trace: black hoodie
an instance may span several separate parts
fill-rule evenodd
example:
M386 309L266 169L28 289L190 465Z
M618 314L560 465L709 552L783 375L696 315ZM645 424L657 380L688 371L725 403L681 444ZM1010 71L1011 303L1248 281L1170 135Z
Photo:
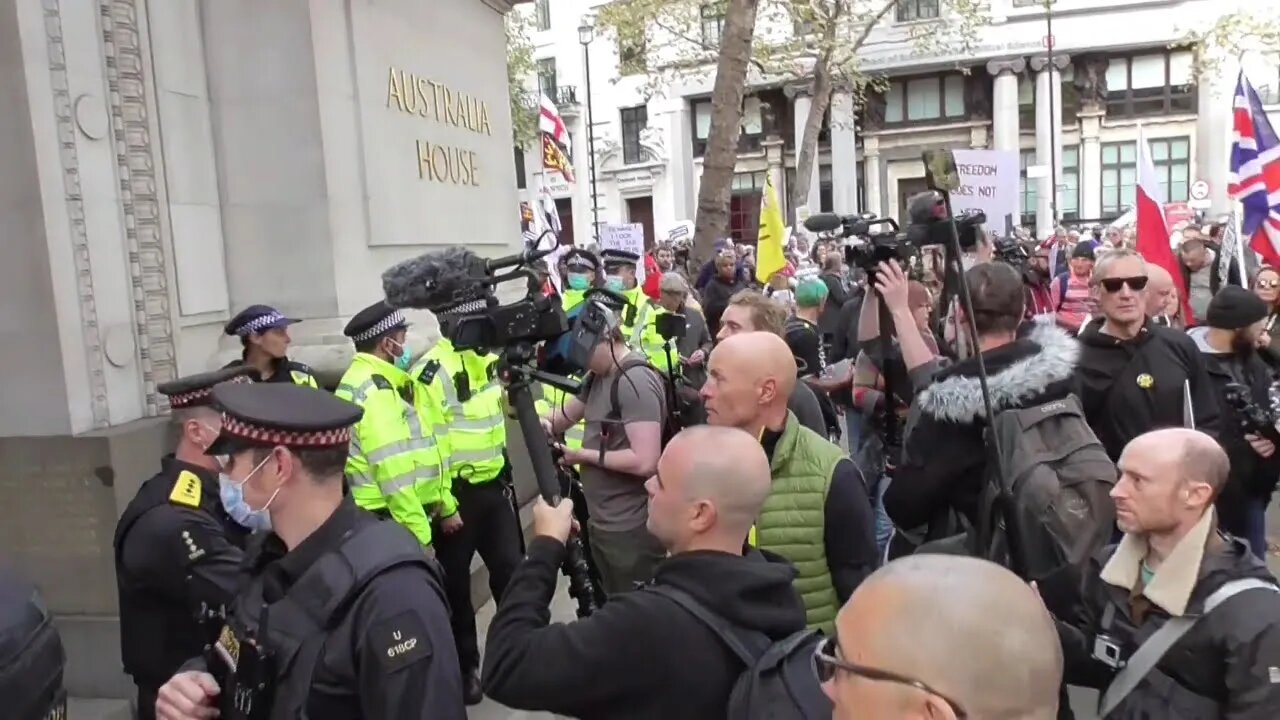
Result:
M703 719L724 716L729 693L744 666L710 629L668 597L642 590L614 596L590 617L566 624L550 624L549 607L565 552L564 545L552 538L538 536L529 545L528 554L511 579L488 632L482 678L487 696L515 709L549 712L579 718ZM658 565L653 583L680 588L733 623L781 639L805 627L805 610L793 585L794 567L753 550L746 557L711 551L693 551L672 556Z
M1184 423L1184 383L1189 383L1196 427L1216 437L1219 433L1219 404L1206 370L1206 364L1194 341L1183 332L1154 324L1149 319L1136 338L1122 341L1101 332L1104 320L1100 318L1086 324L1079 337L1082 347L1080 359L1081 399L1088 422L1114 462L1128 442L1145 432L1164 427L1181 427Z

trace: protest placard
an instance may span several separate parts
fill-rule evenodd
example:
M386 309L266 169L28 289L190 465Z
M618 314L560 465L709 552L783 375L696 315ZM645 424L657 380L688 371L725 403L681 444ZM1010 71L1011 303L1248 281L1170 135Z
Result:
M1020 225L1019 184L1020 175L1018 154L1012 151L988 150L955 150L954 154L961 185L951 195L953 213L958 215L966 211L980 210L987 215L986 229L996 234L1003 235L1009 222L1014 226Z
M637 263L637 281L642 284L645 278L643 258L645 254L644 237L644 226L639 223L609 223L602 226L600 234L600 250L622 250L636 254L640 259Z

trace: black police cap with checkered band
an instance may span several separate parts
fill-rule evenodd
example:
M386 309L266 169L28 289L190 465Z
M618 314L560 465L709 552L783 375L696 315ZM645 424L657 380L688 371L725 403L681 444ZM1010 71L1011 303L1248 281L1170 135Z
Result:
M409 327L409 324L400 310L390 307L384 299L360 311L348 322L343 331L344 335L356 342L361 342L373 339L397 329Z
M183 377L157 385L158 392L168 397L171 409L184 409L210 405L214 387L223 383L249 383L259 380L258 370L248 366L239 365L214 371Z
M255 333L260 333L273 328L286 327L301 321L297 319L286 317L274 308L266 305L251 305L238 313L224 325L224 333L228 335L245 337Z
M363 416L363 409L323 390L294 384L263 384L248 385L222 385L215 388L213 394L214 403L222 412L222 428L218 437L208 450L207 454L223 454L248 447L269 447L282 446L298 449L322 449L348 446L351 438L351 428Z

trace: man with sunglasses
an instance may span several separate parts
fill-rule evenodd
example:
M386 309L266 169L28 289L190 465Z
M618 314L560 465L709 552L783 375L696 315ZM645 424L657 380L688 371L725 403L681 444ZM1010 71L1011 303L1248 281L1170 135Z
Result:
M1088 323L1079 334L1082 348L1080 361L1081 397L1087 420L1112 459L1117 460L1128 441L1152 429L1183 425L1187 417L1193 418L1197 428L1216 435L1219 428L1219 403L1206 371L1206 364L1194 341L1181 331L1158 325L1147 316L1148 266L1140 254L1127 248L1108 253L1097 263L1091 283L1101 316ZM1186 408L1184 399L1189 389L1191 408Z
M1056 718L1063 662L1059 637L1052 620L1033 589L1009 571L985 560L947 555L916 555L891 562L868 578L838 614L835 636L819 645L814 657L815 671L834 707L833 720L933 718L951 720L994 718L1049 720Z

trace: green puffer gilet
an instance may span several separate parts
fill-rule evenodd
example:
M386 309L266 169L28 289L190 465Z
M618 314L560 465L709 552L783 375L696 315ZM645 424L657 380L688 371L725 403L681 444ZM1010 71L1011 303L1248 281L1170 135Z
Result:
M757 547L781 555L793 564L799 572L794 584L804 600L807 627L820 629L831 637L839 604L828 566L824 542L826 498L835 466L845 455L837 446L800 424L793 413L788 412L786 424L771 457L772 487L756 525Z

